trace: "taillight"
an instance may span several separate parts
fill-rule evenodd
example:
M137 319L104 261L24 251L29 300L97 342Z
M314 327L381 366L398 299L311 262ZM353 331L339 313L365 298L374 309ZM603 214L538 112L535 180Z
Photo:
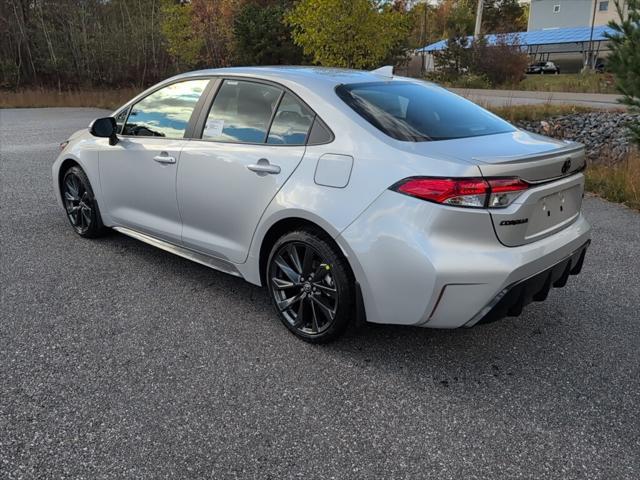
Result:
M502 208L509 205L524 191L529 188L529 184L526 182L518 178L491 178L487 179L490 189L489 196L487 204L488 208Z
M528 183L518 178L507 177L501 178L449 178L427 177L412 177L397 183L391 189L400 193L441 204L463 207L482 208L504 208L510 204L525 190L529 187Z

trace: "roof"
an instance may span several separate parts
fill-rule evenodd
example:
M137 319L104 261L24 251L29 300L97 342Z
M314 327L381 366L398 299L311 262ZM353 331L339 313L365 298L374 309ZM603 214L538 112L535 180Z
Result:
M387 81L393 80L384 71L380 72L309 66L257 66L255 67L234 67L198 70L182 73L166 79L144 91L129 101L127 105L131 104L146 96L152 91L162 86L180 80L208 76L229 76L253 78L273 81L293 89L302 89L321 96L323 91L333 90L336 86L342 84ZM393 77L394 81L402 77ZM308 95L304 100L309 100Z
M389 80L383 73L367 71L336 68L305 66L258 66L254 67L234 67L202 70L187 73L179 76L216 75L225 75L248 76L259 78L275 80L285 80L300 84L317 84L318 82L334 86L339 84L367 82Z
M584 27L560 28L547 29L525 32L515 32L498 35L494 34L485 36L488 44L496 44L498 37L506 38L509 43L516 43L525 47L529 46L559 44L587 42L590 40L591 32L591 27L586 26ZM593 27L593 41L602 41L607 40L606 33L613 35L616 31L605 25ZM442 40L418 50L423 51L430 52L442 50L446 47L447 40ZM473 39L471 35L467 39L470 44Z

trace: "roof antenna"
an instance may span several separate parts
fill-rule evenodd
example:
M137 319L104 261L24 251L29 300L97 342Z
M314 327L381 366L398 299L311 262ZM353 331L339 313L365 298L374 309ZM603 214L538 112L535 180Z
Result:
M383 76L392 78L393 76L393 71L394 67L391 65L387 65L371 71L371 73Z

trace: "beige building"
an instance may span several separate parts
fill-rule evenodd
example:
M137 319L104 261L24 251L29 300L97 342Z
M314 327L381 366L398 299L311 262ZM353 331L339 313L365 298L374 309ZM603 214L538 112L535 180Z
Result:
M620 21L620 17L617 10L614 0L595 0L596 8L594 22L595 25L607 25L611 20ZM623 15L626 15L628 7L626 0L620 2L623 11Z
M614 0L531 0L528 27L527 31L591 26L592 22L596 26L607 25L610 20L620 20ZM619 0L625 13L627 8L627 0Z

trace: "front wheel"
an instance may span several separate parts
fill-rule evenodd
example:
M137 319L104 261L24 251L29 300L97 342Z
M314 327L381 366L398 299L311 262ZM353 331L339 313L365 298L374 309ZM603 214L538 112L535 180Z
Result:
M99 237L105 233L107 229L103 225L97 203L94 196L89 180L84 171L78 166L73 166L66 171L62 179L61 190L63 200L68 219L76 233L82 237L91 238Z
M347 326L354 312L355 290L353 276L344 256L321 232L309 230L302 230L289 233L280 238L273 247L267 265L266 278L271 298L281 320L288 329L303 340L313 343L322 343L330 341L339 336Z

